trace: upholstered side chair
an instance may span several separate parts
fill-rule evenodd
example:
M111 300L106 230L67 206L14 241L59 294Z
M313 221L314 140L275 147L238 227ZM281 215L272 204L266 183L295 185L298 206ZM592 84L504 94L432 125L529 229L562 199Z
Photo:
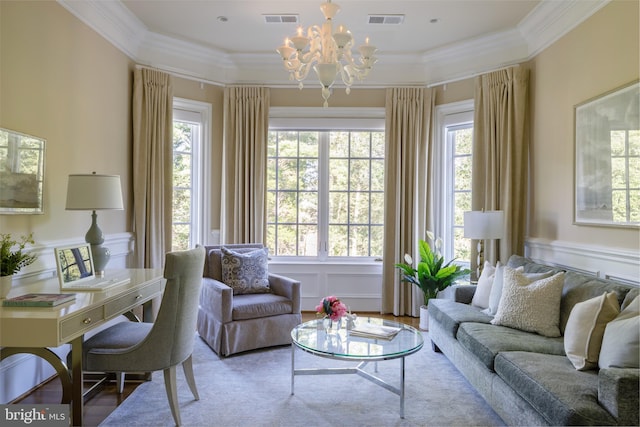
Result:
M163 370L166 391L172 414L176 424L181 426L181 421L176 388L176 366L182 364L188 385L195 399L199 399L194 377L192 363L192 354L194 345L198 300L200 293L205 253L204 247L200 246L195 249L184 251L166 253L164 273L166 284L158 314L154 323L132 322L124 322L118 323L100 332L83 343L83 369L90 372L115 372L118 385L118 392L122 394L125 372L149 372Z
M234 290L223 282L222 261L223 257L222 246L205 246L207 253L202 280L203 282L198 312L197 329L199 334L218 355L225 356L256 349L291 344L291 330L301 322L300 289L300 282L286 277L268 273L268 281L269 293L234 294ZM237 252L247 253L265 248L262 244L230 244L223 247Z

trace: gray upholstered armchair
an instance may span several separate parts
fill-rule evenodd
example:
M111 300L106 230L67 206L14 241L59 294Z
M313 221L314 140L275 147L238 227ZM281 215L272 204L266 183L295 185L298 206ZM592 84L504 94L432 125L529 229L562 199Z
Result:
M291 344L290 332L292 328L301 323L300 290L300 282L289 278L272 274L268 274L268 284L271 292L265 293L234 294L234 290L223 282L222 262L223 256L221 246L205 246L207 253L205 262L197 323L197 329L199 334L217 354L224 356L255 349L273 346ZM241 254L263 248L262 244L232 244L223 246Z

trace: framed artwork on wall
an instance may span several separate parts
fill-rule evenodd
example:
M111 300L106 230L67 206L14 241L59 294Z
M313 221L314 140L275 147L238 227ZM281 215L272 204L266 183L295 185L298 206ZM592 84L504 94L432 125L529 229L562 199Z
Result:
M574 109L575 131L575 184L574 223L581 225L593 225L627 227L640 227L640 82L636 81L577 105Z
M44 213L43 202L44 167L45 151L45 140L40 138L6 129L0 128L0 214L40 214Z

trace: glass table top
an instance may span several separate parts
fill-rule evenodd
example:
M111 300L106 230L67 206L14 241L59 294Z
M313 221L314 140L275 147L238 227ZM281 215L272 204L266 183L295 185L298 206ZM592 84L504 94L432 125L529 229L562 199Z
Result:
M408 325L379 318L371 317L357 317L356 326L368 323L383 326L401 329L393 339L371 338L353 335L346 327L346 319L341 319L340 329L328 334L322 326L322 319L313 320L300 324L291 331L291 336L294 344L305 351L321 356L339 359L368 360L387 360L406 356L414 353L421 349L424 343L423 335L416 329Z

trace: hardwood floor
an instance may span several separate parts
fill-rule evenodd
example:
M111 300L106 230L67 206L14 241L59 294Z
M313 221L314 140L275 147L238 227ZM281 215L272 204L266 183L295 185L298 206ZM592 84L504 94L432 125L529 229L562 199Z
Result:
M119 395L114 382L109 382L102 386L97 393L85 403L84 410L84 426L97 426L129 396L136 388L140 382L126 381L123 394ZM59 403L62 395L60 383L57 377L54 377L47 382L43 384L25 396L16 400L11 403L31 403L35 404L48 403ZM397 317L390 315L381 315L374 313L357 313L361 316L368 315L387 319L407 324L417 328L419 324L419 319L405 316ZM311 320L315 318L315 313L311 312L303 312L303 321Z

